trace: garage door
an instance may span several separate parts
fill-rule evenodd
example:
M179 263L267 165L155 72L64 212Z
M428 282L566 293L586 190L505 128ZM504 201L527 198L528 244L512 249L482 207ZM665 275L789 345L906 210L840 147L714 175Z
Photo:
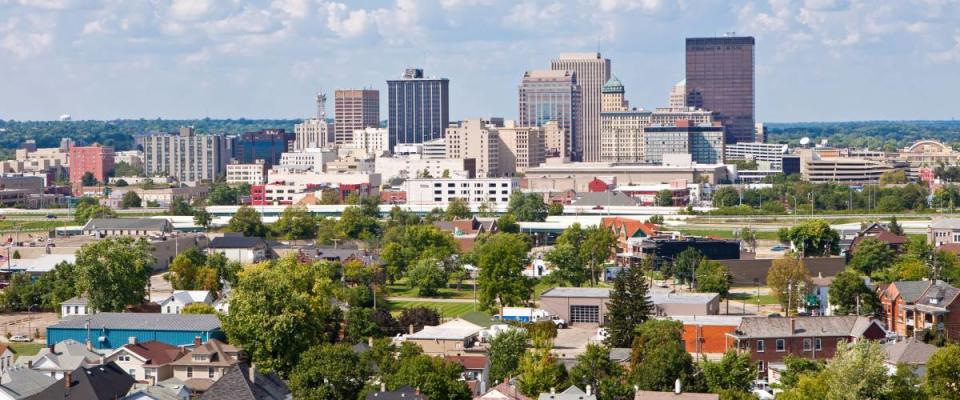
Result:
M599 306L572 305L570 308L570 323L592 323L597 324L600 322L599 317Z

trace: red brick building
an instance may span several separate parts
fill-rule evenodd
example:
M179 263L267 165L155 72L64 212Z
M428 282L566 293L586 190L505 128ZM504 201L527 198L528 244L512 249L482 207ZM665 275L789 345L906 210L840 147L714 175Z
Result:
M853 316L813 316L790 318L766 317L745 317L735 332L727 335L729 348L748 353L757 367L759 373L765 374L771 363L782 363L786 354L811 359L827 360L833 357L839 343L855 342L862 339L877 340L886 338L886 330L880 321L871 317Z
M114 152L113 147L97 145L90 146L71 146L69 152L69 174L71 186L76 188L82 186L82 179L86 172L90 172L97 181L102 183L107 181L109 173L114 169Z
M878 287L880 301L883 308L883 317L890 331L894 332L901 336L908 337L914 336L916 332L928 329L944 331L948 338L952 340L960 340L960 290L942 281L897 281L887 285Z
M686 351L694 355L715 354L724 354L727 349L727 335L735 333L740 324L743 317L728 315L700 315L696 316L671 316L670 319L679 321L683 323L683 339Z

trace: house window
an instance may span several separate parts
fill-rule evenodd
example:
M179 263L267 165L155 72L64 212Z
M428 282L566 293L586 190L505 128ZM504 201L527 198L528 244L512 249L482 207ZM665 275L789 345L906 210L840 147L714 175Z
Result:
M215 371L213 367L208 367L208 377L210 378L214 378L215 375Z
M129 369L127 372L131 377L136 378L136 373L135 369Z
M188 366L187 369L187 376L188 378L192 378L193 376L193 367Z
M819 351L822 350L822 346L821 339L819 338L815 338L814 341L814 346L815 350Z
M764 361L760 360L757 364L757 369L761 371L764 370Z
M807 338L803 339L803 350L806 351L810 351L812 347L811 339Z
M785 340L783 339L777 339L776 342L776 351L779 352L784 352L785 350Z
M762 353L765 351L764 348L764 340L757 340L756 349L757 352Z

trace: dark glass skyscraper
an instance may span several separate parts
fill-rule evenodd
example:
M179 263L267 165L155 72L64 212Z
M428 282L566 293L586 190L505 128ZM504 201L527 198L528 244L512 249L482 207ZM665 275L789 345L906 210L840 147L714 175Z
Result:
M562 148L552 148L557 144L553 143L546 144L551 151L562 157L568 157L574 154L577 148L575 140L579 138L581 93L574 72L565 70L559 71L548 70L544 71L528 71L524 75L518 91L519 127L543 126L551 121L556 121L563 133Z
M726 128L726 142L730 144L738 142L753 142L755 138L755 112L754 51L755 41L753 37L686 38L686 87L688 95L688 106L700 107L718 113L718 118Z
M449 80L445 78L424 77L423 70L411 68L406 70L402 78L398 80L388 80L388 125L390 140L390 148L397 144L414 143L420 143L443 137L444 130L447 126L449 121Z

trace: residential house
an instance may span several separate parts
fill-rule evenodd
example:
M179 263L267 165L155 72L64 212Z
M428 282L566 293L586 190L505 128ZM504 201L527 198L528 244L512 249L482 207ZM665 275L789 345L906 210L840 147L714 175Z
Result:
M597 397L592 392L592 388L588 385L585 391L575 386L571 386L562 392L558 393L553 389L548 393L540 393L537 400L597 400Z
M687 352L697 355L712 354L724 354L727 350L727 334L734 333L739 326L743 317L735 315L696 315L692 316L671 316L666 319L682 322L683 326L682 338Z
M78 296L69 299L61 303L61 316L76 315L87 315L95 312L91 309L87 309L88 299L86 296Z
M292 394L285 382L274 373L263 374L251 365L242 362L234 365L206 391L200 396L200 400L280 400L293 399Z
M730 348L750 355L752 361L756 363L758 372L765 375L771 363L782 363L786 354L804 358L826 360L832 358L841 343L854 342L862 339L877 340L884 339L887 333L881 322L871 317L855 316L811 316L807 317L779 318L775 317L744 317L736 332L728 334Z
M174 378L171 378L164 381L159 382L155 385L134 388L123 400L190 400L191 396L189 391L186 387L183 382Z
M0 344L0 374L1 374L12 368L14 365L14 354L11 348L4 344Z
M895 332L898 336L911 337L918 331L926 329L942 330L952 340L960 340L960 294L960 290L942 281L897 281L887 285L878 287L881 304L883 308L883 317L890 331Z
M228 260L246 264L256 263L269 258L269 247L266 241L261 237L246 237L241 233L229 232L220 237L213 238L207 250L208 253L215 252L223 254Z
M829 297L829 288L835 277L825 277L821 275L811 278L812 288L807 300L807 309L811 311L812 315L823 315L828 316L833 315L833 311Z
M471 395L478 395L486 392L489 372L489 360L487 356L482 354L476 355L448 355L444 357L447 361L455 362L463 367L463 371L460 376L467 384L471 391Z
M480 395L473 398L473 400L531 400L530 398L522 394L516 384L508 379L505 380L488 391Z
M121 398L127 394L135 383L133 378L116 365L112 363L89 367L81 367L66 373L64 377L42 391L30 397L30 400L113 400Z
M96 235L97 237L118 236L159 236L171 233L174 230L172 224L166 219L142 218L92 218L83 226L82 231L84 235Z
M893 250L899 253L903 247L909 240L907 236L894 234L884 225L879 223L874 223L862 229L852 241L850 245L850 254L856 251L856 246L865 239L871 237L885 243Z
M365 400L428 400L426 396L420 394L419 389L415 389L409 386L404 386L392 391L387 391L381 383L381 390L376 392L371 392L366 395Z
M183 308L194 303L202 303L213 306L214 301L214 297L208 290L175 290L172 295L163 300L160 304L161 308L161 313L168 314L180 314Z
M71 339L67 339L41 349L36 355L18 357L16 364L44 373L57 379L61 378L67 373L79 368L97 365L101 363L101 356L91 351L81 343Z
M960 219L956 218L936 218L928 225L927 236L928 243L936 247L946 244L960 244Z
M914 338L910 338L884 346L886 354L885 363L891 375L895 373L898 364L903 364L910 368L916 375L921 376L925 374L926 365L928 360L938 348L935 346L925 343Z
M404 336L405 340L419 345L426 354L434 356L460 355L476 348L483 327L474 324L464 320L457 319L435 326L425 326L422 330Z
M113 362L139 382L153 385L173 377L173 367L169 364L187 353L183 348L156 341L138 343L135 337L130 337L130 343L119 348L105 358L106 362Z
M155 340L176 346L188 345L195 342L196 337L202 341L225 338L218 316L210 314L195 315L151 313L101 313L84 316L68 316L47 328L47 344L51 345L69 339L78 343L90 340L90 347L96 349L114 349L128 343L130 337L135 337L138 342Z
M495 233L499 232L499 226L497 225L496 218L481 218L475 216L467 219L457 219L450 221L438 221L434 222L434 226L443 231L452 233L461 251L467 252L472 249L478 236L485 233Z
M56 379L48 374L33 370L24 366L17 366L4 372L0 378L0 400L22 400L40 392L56 382Z
M201 344L198 339L194 344L194 348L186 355L170 363L173 368L174 377L183 381L189 390L194 393L202 393L206 391L232 367L240 361L241 353L238 348L216 339L213 339Z
M658 227L654 224L633 219L621 217L606 217L601 219L601 224L606 228L611 230L617 239L617 253L621 253L630 252L631 248L630 243L631 239L636 240L657 235Z
M673 392L661 392L640 390L635 393L634 400L720 400L720 394L710 393L695 393L675 391Z

